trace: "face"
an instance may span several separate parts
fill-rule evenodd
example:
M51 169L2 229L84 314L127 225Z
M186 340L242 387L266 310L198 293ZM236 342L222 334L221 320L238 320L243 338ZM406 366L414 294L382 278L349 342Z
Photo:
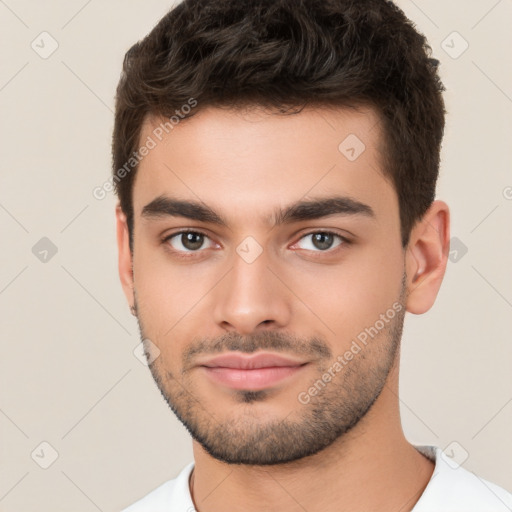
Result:
M151 372L164 398L197 442L213 457L224 462L263 465L294 461L323 450L359 423L379 396L397 356L405 309L405 270L396 191L383 174L379 145L382 134L376 113L370 109L306 109L295 115L274 114L255 109L243 112L209 108L178 124L159 141L153 132L162 120L147 119L140 140L152 137L157 143L140 163L133 189L134 222L133 295L141 334L149 354ZM267 368L235 370L217 357L236 353L246 361L252 356L283 356L287 362L266 359Z

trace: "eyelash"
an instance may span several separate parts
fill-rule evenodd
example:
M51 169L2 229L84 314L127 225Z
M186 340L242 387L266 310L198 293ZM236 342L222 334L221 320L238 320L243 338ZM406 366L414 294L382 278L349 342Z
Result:
M199 249L195 251L179 251L170 247L171 246L167 243L173 238L186 233L200 234L207 238L211 238L207 234L200 230L194 229L184 229L171 234L163 238L161 242L166 245L167 250L168 250L179 257L186 258L194 257L194 255L203 251L203 249ZM330 249L325 250L311 251L320 255L334 253L343 246L351 244L352 241L336 232L327 230L315 230L307 233L304 233L294 245L304 238L314 234L325 234L332 235L340 239L341 243Z

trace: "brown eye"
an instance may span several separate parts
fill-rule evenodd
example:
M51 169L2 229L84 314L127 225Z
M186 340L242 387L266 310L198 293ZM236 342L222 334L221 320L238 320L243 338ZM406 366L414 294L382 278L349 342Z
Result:
M173 234L165 239L173 249L179 252L195 252L202 248L206 240L209 240L207 236L202 233L193 231L184 231Z

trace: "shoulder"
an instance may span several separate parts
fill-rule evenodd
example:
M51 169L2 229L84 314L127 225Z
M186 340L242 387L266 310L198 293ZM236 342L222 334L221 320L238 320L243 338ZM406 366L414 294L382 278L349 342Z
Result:
M177 512L192 512L194 509L189 487L189 478L195 463L193 461L183 468L177 477L164 483L133 504L120 512L168 512L171 508Z
M435 469L430 481L412 512L456 512L510 512L512 508L512 494L503 488L482 478L470 471L457 464L438 447L415 447L435 462Z

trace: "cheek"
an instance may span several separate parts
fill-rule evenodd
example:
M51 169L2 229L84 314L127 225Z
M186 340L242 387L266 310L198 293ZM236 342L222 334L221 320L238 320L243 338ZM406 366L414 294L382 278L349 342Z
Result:
M401 253L388 247L388 251L369 251L361 260L349 278L351 289L349 293L351 297L349 310L352 318L357 319L357 323L353 324L351 319L346 319L359 331L374 324L377 320L399 300L402 285L403 265L403 257Z
M144 297L156 309L164 309L170 312L176 309L182 309L187 306L188 302L204 293L205 278L212 273L208 269L208 264L188 262L184 260L179 260L167 253L164 247L141 243L139 247L135 249L134 264L134 274L135 286L140 297Z
M191 264L187 265L171 263L169 256L162 250L146 249L142 247L137 252L135 248L134 267L134 282L140 319L142 320L146 335L156 343L162 345L161 350L170 345L176 346L175 341L169 344L169 340L180 340L179 334L184 325L196 321L201 302L210 289L211 271L204 266Z
M402 252L389 248L385 251L366 248L360 248L337 265L300 267L289 273L291 287L315 316L308 315L325 333L329 337L334 336L340 343L345 344L365 328L374 324L398 299L400 295L403 269L403 257Z

